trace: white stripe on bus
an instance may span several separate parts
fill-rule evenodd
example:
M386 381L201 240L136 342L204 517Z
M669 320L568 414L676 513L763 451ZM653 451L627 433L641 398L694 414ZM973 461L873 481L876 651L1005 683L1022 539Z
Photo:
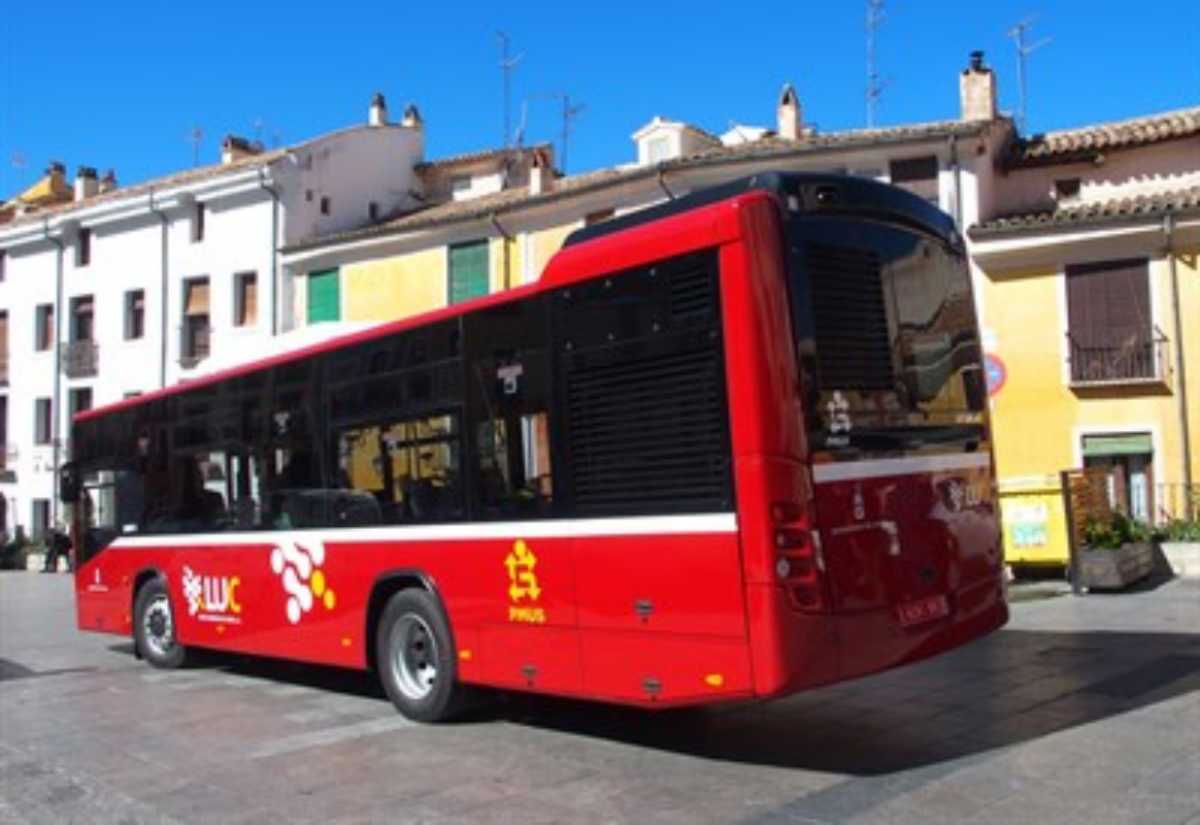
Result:
M443 541L493 539L659 535L730 534L738 530L735 513L592 519L551 519L532 521L379 526L350 528L324 528L178 534L157 534L119 537L109 546L113 548L138 548L235 545L270 545L283 535L296 540L315 539L329 543Z
M814 481L819 483L948 471L953 470L982 468L990 466L991 460L989 453L963 453L949 455L923 456L855 461L842 461L814 465L813 472Z

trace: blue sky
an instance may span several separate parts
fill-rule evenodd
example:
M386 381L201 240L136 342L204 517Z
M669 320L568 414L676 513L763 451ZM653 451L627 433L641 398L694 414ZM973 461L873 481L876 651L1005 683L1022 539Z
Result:
M189 131L203 127L202 163L217 159L221 135L233 132L285 144L363 120L372 91L383 90L396 117L407 101L416 101L426 118L428 157L495 146L502 139L503 113L496 30L506 30L521 60L512 77L513 121L528 100L527 141L557 140L560 122L551 94L564 92L587 106L576 120L568 158L571 173L633 159L629 134L657 113L721 132L731 121L771 125L776 93L786 79L796 83L807 119L826 131L865 125L865 0L823 2L688 4L611 0L601 3L351 3L14 3L0 14L0 197L33 181L50 159L116 170L123 185L192 165ZM957 76L971 49L982 48L998 73L1002 109L1017 107L1016 60L1006 29L1036 12L1032 38L1053 40L1029 59L1029 130L1040 131L1200 104L1200 4L1194 0L1155 0L1111 11L1117 4L1076 0L1000 0L969 4L924 0L886 0L886 18L878 34L878 68L888 82L876 118L882 125L957 116Z

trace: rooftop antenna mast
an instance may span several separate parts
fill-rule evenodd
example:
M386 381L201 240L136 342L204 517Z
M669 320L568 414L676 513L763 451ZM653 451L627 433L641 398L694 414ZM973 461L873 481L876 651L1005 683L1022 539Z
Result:
M1026 63L1028 56L1038 49L1048 44L1052 38L1046 38L1031 44L1027 43L1026 37L1037 15L1032 15L1023 19L1010 29L1007 33L1014 41L1017 53L1017 61L1019 96L1018 123L1018 131L1023 134L1026 130L1027 114Z
M865 96L867 124L868 128L874 128L876 120L876 107L887 83L878 73L876 57L876 34L885 19L884 0L867 0L866 23L866 43L867 79Z
M572 104L570 94L563 92L552 92L541 96L550 98L560 101L562 122L561 131L561 151L559 168L565 175L567 168L568 146L573 120L581 114L586 108L586 104L580 103Z
M186 140L192 144L193 154L193 166L199 166L199 150L205 136L204 129L200 126L196 125L188 133Z
M500 43L501 55L499 65L502 73L503 83L503 132L502 147L507 148L511 146L512 139L511 124L511 73L523 57L523 53L513 57L509 57L509 47L510 39L505 31L497 31L497 37Z

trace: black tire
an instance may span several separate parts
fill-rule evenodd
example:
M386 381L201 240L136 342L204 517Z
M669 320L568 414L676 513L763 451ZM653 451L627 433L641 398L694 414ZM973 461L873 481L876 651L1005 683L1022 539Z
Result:
M467 689L457 681L457 655L446 617L437 598L423 589L406 589L398 592L389 599L376 628L376 663L381 683L396 708L407 718L422 722L436 722L450 719L465 708Z
M175 638L174 610L163 578L155 578L145 583L140 589L135 600L134 617L134 638L139 655L155 667L169 669L180 667L186 659L187 651Z

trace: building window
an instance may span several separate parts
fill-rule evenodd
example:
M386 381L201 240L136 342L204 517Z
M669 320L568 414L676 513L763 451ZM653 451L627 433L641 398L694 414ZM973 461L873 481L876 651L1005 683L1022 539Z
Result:
M939 203L938 164L936 156L924 156L915 158L892 160L889 164L890 179L892 183L936 205Z
M145 295L144 290L133 290L125 292L124 332L124 340L136 340L144 337L145 329Z
M91 295L75 297L71 299L71 319L70 338L71 342L83 342L92 341L94 336L94 301Z
M1111 506L1141 521L1149 521L1154 513L1153 457L1152 438L1150 433L1123 433L1082 436L1082 453L1085 467L1099 467L1108 471L1108 495Z
M614 209L610 208L591 212L585 215L584 222L584 226L589 226L606 221L614 217L615 213Z
M234 322L235 326L247 326L255 324L257 320L257 277L256 272L243 272L235 275L235 293Z
M37 498L32 500L31 540L40 541L44 539L49 531L50 523L50 503L48 499Z
M468 192L472 187L472 178L468 175L455 176L451 180L451 192L457 194Z
M1079 384L1162 378L1165 370L1165 338L1154 329L1150 312L1149 267L1146 258L1066 266L1071 382Z
M1054 184L1056 200L1064 200L1076 197L1080 194L1081 188L1081 178L1057 179Z
M0 282L4 281L6 277L6 260L7 252L4 250L0 250Z
M322 215L329 215L331 212L331 198L328 196L322 196L320 200L320 211Z
M35 444L46 445L51 442L53 428L52 423L52 406L50 398L37 398L35 402Z
M35 351L48 351L53 345L55 335L54 306L50 304L41 304L36 307L35 316Z
M7 438L8 417L7 412L8 401L7 396L0 396L0 470L6 469L7 463L10 459ZM4 515L3 510L0 509L0 515ZM0 496L0 500L3 500L3 496ZM0 504L1 508L5 505Z
M306 202L312 202L314 198L313 190L309 189L306 189L305 194L305 198Z
M126 400L138 397L142 394L142 391L125 391L123 394L123 399Z
M335 269L310 272L307 279L307 324L340 320L340 293L339 270Z
M70 390L68 399L69 405L69 413L72 418L77 414L91 409L93 402L93 393L90 387L75 388Z
M669 158L670 154L670 138L667 136L660 136L652 139L647 142L647 162L653 164Z
M75 263L76 267L85 267L89 265L91 260L91 250L92 230L88 228L79 229L76 245L76 258Z
M202 242L205 237L205 226L206 208L204 203L197 202L193 206L193 210L191 226L191 241L194 243Z
M371 222L375 222L378 220L379 212L379 208L377 202L371 201L368 205L368 217Z
M209 281L207 277L202 277L184 280L184 301L181 346L181 362L185 367L194 365L208 356L210 349Z
M487 239L479 241L455 245L449 248L448 288L448 300L451 304L486 295L489 291L489 245Z
M8 315L7 311L0 311L0 386L7 385L8 381L8 366L9 360L8 337Z

